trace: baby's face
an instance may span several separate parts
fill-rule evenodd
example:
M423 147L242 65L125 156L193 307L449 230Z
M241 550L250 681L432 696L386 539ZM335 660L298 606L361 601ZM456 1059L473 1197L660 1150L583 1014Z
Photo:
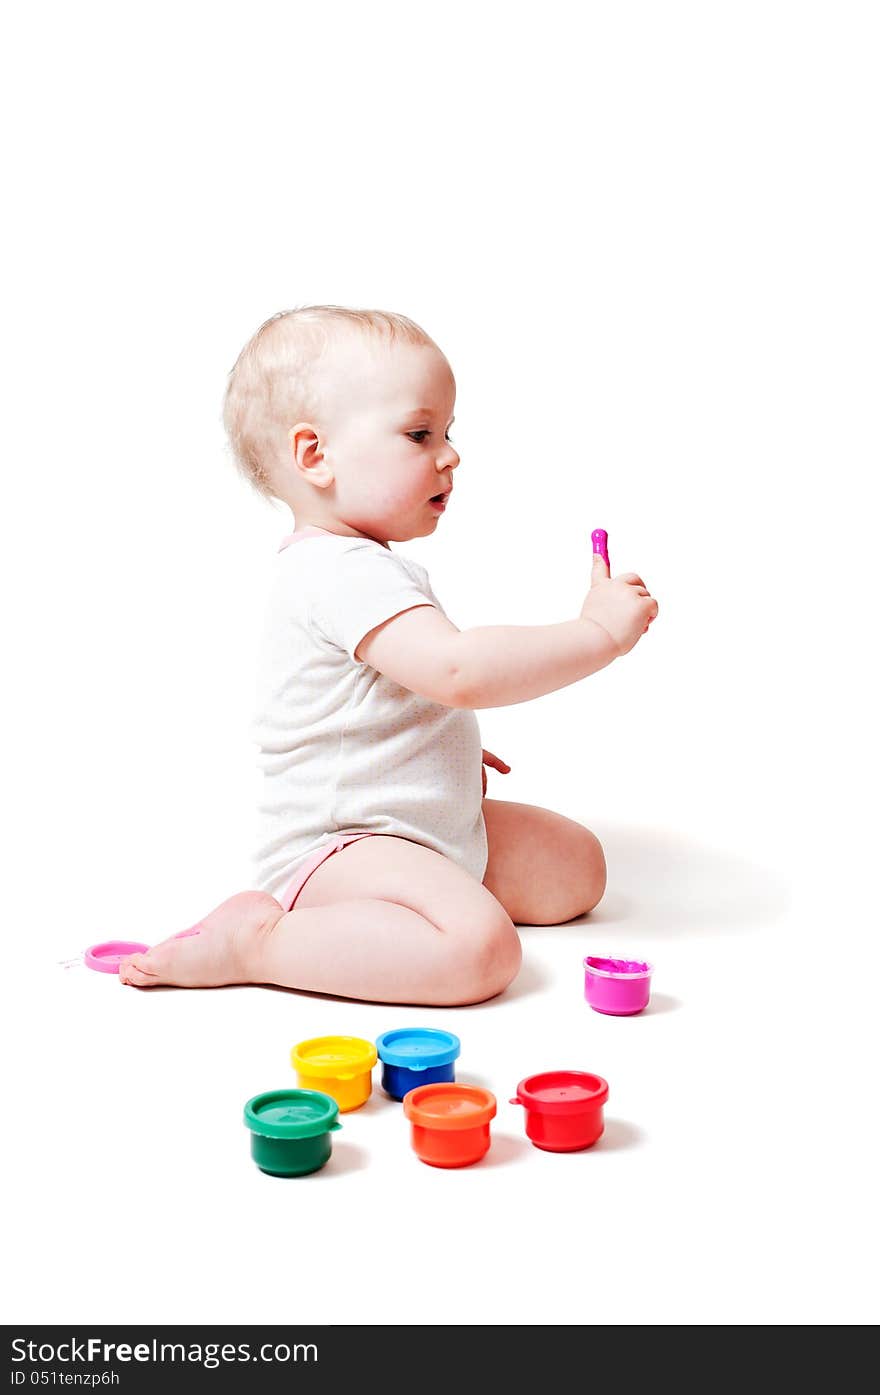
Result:
M455 383L449 364L436 346L370 339L352 334L327 354L328 380L321 384L323 453L333 477L333 488L326 492L337 520L379 541L405 540L434 532L452 486L452 475L460 459L448 436L455 405Z

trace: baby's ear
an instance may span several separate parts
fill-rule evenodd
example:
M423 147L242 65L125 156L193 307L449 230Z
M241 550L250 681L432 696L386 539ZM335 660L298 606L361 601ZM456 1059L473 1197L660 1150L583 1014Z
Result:
M301 422L290 428L288 436L292 464L299 474L306 477L310 482L318 487L325 487L332 482L332 473L324 457L322 441L317 431L310 423Z

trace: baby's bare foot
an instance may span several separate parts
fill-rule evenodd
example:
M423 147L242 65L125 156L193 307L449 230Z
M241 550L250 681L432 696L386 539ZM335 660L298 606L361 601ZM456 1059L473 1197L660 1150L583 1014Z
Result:
M254 982L253 969L261 940L283 914L280 904L266 892L246 891L237 894L223 902L191 929L156 945L146 952L128 956L120 962L119 975L123 983L142 988L165 985L185 987L207 987Z

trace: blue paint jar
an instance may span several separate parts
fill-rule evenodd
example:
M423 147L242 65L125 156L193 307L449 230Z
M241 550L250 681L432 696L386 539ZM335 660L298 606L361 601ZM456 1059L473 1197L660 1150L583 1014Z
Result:
M455 1080L454 1063L460 1053L460 1039L452 1033L438 1029L420 1028L403 1028L384 1033L375 1041L379 1059L382 1064L382 1089L392 1098L400 1100L411 1090L421 1085L450 1082Z

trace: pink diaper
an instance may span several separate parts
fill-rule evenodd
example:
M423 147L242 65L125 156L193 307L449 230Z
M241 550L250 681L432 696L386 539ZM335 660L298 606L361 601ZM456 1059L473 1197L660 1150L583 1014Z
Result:
M315 870L334 853L357 840L374 835L368 832L354 832L339 835L316 851L296 872L284 891L277 899L285 911L291 910L299 894Z

